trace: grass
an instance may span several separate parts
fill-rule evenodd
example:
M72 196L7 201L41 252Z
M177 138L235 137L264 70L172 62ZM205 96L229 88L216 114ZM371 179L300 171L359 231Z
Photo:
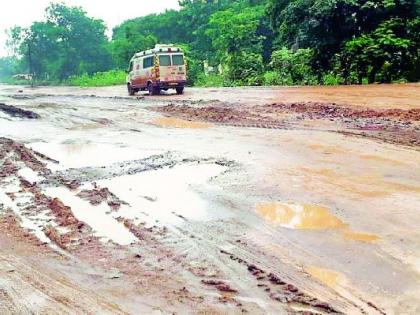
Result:
M121 70L111 70L106 72L99 72L92 75L84 74L79 76L75 76L71 77L64 82L65 85L79 86L84 87L94 87L109 86L125 84L126 76L125 72Z

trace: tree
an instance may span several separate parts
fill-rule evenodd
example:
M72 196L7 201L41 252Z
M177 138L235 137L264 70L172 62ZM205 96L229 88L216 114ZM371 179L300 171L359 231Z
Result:
M258 29L260 25L260 21L264 13L264 7L260 6L254 7L244 7L239 5L225 10L214 13L210 18L208 27L206 34L211 39L212 45L217 53L216 55L221 62L226 64L228 71L228 77L232 80L237 80L250 83L254 80L252 78L262 73L263 68L262 61L263 44L264 36L258 33Z
M70 76L85 73L91 73L106 70L112 67L110 55L108 48L108 43L105 33L106 28L102 20L89 18L80 7L68 7L63 4L51 4L46 10L46 22L35 22L28 28L16 27L10 30L9 35L8 46L28 69L28 72L33 73L37 79L49 79L64 80Z

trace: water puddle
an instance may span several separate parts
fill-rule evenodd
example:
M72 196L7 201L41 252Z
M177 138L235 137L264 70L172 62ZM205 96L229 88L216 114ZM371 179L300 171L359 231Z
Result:
M334 215L330 213L329 209L323 206L312 204L299 204L290 202L288 203L279 203L276 202L272 203L264 203L257 205L257 212L268 221L284 227L295 229L318 229L341 228L345 227L347 225Z
M106 241L111 240L116 243L122 245L128 245L136 241L136 237L129 231L125 228L123 224L117 221L111 216L107 214L110 210L107 204L103 203L95 206L91 205L88 201L83 200L76 196L76 193L69 190L63 187L55 187L53 188L48 188L45 192L50 198L58 198L66 205L70 207L74 215L78 220L87 223L94 231L95 235L102 238Z
M171 117L161 117L154 120L153 123L159 126L163 127L184 128L198 129L207 128L211 127L211 124L203 122L185 120Z
M363 242L374 242L380 239L380 237L376 235L351 231L346 223L330 212L329 208L320 205L304 203L300 204L292 202L287 202L283 203L279 202L271 202L269 203L265 203L257 204L256 208L256 212L260 215L267 221L273 224L279 225L286 228L295 229L312 230L335 229L341 231L345 239Z
M22 212L18 205L19 201L17 200L13 201L4 191L0 191L0 202L7 208L11 209L18 218L19 218L21 227L30 231L43 243L50 243L50 239L47 237L43 231L43 224L37 224L36 220L32 220L26 217Z
M31 169L27 167L23 168L18 171L18 175L22 177L26 180L31 183L39 182L45 179L45 178L41 176L37 173Z
M70 168L79 168L91 166L96 167L110 165L114 163L145 158L153 154L156 154L156 151L144 150L129 147L120 147L110 144L76 143L53 143L37 142L27 145L32 149L60 162L59 164L49 163L48 167L54 171L57 170L62 170Z
M349 231L351 230L346 230L345 229L344 234L345 239L358 241L361 242L373 242L378 240L381 238L377 235L364 233Z
M155 223L156 221L173 224L177 224L185 222L185 220L208 220L227 217L226 212L214 206L202 197L193 187L204 184L213 177L218 175L226 169L226 167L214 164L200 164L198 165L182 165L164 169L144 172L133 175L127 175L105 180L98 181L98 185L102 187L106 187L117 196L129 204L129 206L122 206L117 214L136 221L140 217L148 223Z

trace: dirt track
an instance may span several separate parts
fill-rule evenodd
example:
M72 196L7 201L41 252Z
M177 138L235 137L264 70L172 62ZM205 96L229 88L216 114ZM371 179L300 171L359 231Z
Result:
M157 314L214 313L286 314L290 313L415 314L420 313L420 231L418 227L420 200L420 84L339 87L204 89L187 89L185 96L171 95L126 97L123 87L92 89L0 86L0 117L0 240L0 313L153 313Z

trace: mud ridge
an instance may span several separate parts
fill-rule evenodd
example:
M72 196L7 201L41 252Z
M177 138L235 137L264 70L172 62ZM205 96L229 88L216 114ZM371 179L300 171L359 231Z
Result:
M0 103L0 111L1 111L9 115L9 116L22 118L33 119L39 119L40 115L34 112L22 109L11 105L7 105L3 103Z
M272 273L263 270L253 264L251 264L235 255L224 250L220 250L221 253L227 255L232 260L237 262L242 265L244 265L252 276L259 282L258 287L265 291L270 298L284 304L289 304L296 303L308 306L318 311L333 314L343 314L329 304L321 301L303 292L292 284L288 283Z

